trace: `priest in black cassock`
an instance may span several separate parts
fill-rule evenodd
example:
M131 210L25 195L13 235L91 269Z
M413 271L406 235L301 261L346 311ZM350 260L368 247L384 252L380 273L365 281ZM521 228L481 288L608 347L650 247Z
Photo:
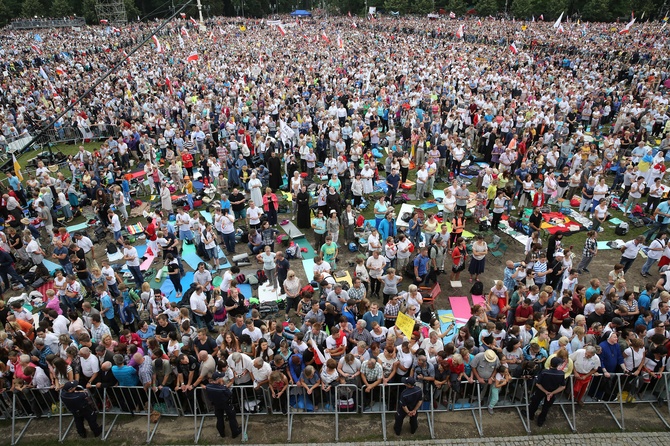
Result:
M282 184L281 161L277 155L276 151L272 151L270 157L267 162L267 166L269 170L270 174L269 179L269 185L273 191L277 191Z

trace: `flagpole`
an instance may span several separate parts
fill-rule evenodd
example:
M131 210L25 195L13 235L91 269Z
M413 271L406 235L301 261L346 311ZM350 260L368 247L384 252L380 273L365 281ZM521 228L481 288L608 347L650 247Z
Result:
M45 132L53 127L56 122L70 111L76 106L94 90L113 73L115 73L119 67L145 44L149 41L192 2L192 0L185 0L185 3L169 17L163 21L160 26L153 31L127 54L123 54L119 60L90 87L73 102L55 117L27 143L19 152L19 159L25 150L29 148L38 140L42 137ZM51 145L49 143L47 146L51 156L53 156Z
M199 19L201 24L203 23L203 19L202 8L201 0L197 0L197 7L199 15Z

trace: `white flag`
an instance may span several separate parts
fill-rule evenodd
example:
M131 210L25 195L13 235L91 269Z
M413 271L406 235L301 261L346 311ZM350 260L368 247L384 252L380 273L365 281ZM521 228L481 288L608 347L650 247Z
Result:
M563 15L563 11L552 27L556 28L559 28L560 25L562 20Z

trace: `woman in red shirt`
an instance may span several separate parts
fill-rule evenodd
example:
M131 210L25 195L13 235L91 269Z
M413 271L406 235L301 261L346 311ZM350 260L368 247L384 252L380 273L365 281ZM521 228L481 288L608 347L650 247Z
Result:
M268 217L268 221L271 226L277 225L278 200L277 195L273 193L271 188L266 188L266 193L262 196L263 202L263 207L265 212Z
M465 269L465 260L467 256L466 246L465 241L461 236L456 241L456 245L452 252L452 260L453 264L452 268L451 281L458 281L460 277L460 272Z
M194 158L193 157L187 150L183 151L181 155L183 167L188 171L189 175L189 176L193 176L193 162Z

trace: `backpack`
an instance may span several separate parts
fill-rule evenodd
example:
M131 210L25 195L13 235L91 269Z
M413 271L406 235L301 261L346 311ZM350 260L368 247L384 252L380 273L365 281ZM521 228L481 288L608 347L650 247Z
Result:
M241 273L236 276L235 277L234 279L237 284L241 284L246 283L246 276L242 273Z
M259 269L256 273L256 277L257 277L259 283L262 284L266 282L268 280L266 275L263 269Z
M301 297L307 295L311 297L314 293L314 287L310 284L307 285L301 288L300 293L300 295Z
M211 259L210 258L205 249L204 244L205 243L200 243L196 245L196 254L205 261L209 261Z
M114 254L118 252L118 249L116 244L114 243L108 243L107 246L107 253L110 254Z
M472 286L470 290L470 294L479 296L483 295L484 287L483 288L483 283L480 281L476 281Z

